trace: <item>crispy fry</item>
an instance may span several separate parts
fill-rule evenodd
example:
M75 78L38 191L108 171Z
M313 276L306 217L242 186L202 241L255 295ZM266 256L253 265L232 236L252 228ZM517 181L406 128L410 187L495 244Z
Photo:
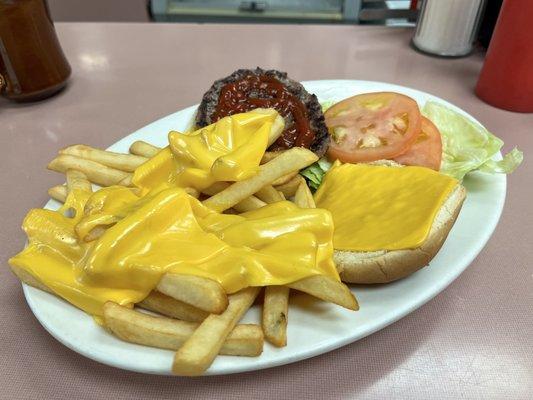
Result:
M140 165L147 161L146 157L130 154L123 154L94 148L89 146L79 144L77 145L69 146L59 151L60 154L66 154L94 161L106 166L128 172L132 172Z
M156 312L168 317L193 322L202 322L209 314L209 313L198 308L173 298L157 291L152 291L144 300L137 305L145 309Z
M148 158L150 158L156 155L156 154L162 149L146 142L142 141L137 141L133 143L132 144L129 149L130 153L135 155L142 156Z
M282 194L275 189L274 189L272 185L266 185L257 192L256 192L255 196L261 200L268 204L273 203L284 200L284 198Z
M90 232L86 234L83 238L83 241L88 243L92 241L96 240L102 236L110 226L114 225L116 222L111 224L103 226L104 225L99 225L92 228Z
M213 314L220 314L225 310L228 304L228 299L226 293L221 285L217 282L211 279L201 277L192 275L166 273L161 279L157 286L157 290L171 297Z
M277 179L273 182L272 183L273 186L278 186L286 184L299 174L299 171L295 171L288 174Z
M265 288L263 309L262 316L262 326L265 337L266 340L278 347L286 346L287 342L288 307L289 293L289 288L285 286L269 286Z
M63 203L66 201L67 195L67 187L64 185L58 185L48 189L48 195L53 199Z
M279 113L276 117L269 133L268 142L268 147L270 147L281 135L285 127L285 120ZM255 112L263 112L269 114L273 112L273 109L256 109Z
M266 164L260 166L257 174L248 179L233 184L229 187L221 192L204 201L204 205L216 211L221 212L233 206L272 182L276 179L293 171L297 171L311 164L317 160L317 156L309 150L302 148L292 148Z
M112 302L108 302L103 306L105 325L120 339L130 342L153 347L174 350L178 350L196 330L199 324L194 322L182 321L169 318L152 316L124 307ZM258 325L237 325L229 334L220 349L219 354L245 356L257 356L262 353L263 343L263 333Z
M262 207L266 205L266 203L254 196L251 196L235 204L233 208L237 211L241 213L257 209ZM202 191L205 194L212 196L220 192L230 186L230 184L226 182L215 182L214 184L207 188Z
M299 175L297 175L285 184L277 186L275 186L275 189L283 193L286 198L289 198L295 195L297 189L299 185L303 178Z
M358 303L354 296L346 285L328 276L319 275L315 275L292 283L288 285L291 289L296 289L328 302L330 302L355 311L359 309Z
M260 164L264 164L272 160L281 154L284 150L280 150L278 151L266 151L263 156L261 160Z
M301 180L299 185L294 196L294 203L301 208L316 208L313 196L308 187L305 180Z
M55 171L64 173L69 169L74 169L83 172L91 182L103 186L109 186L117 184L131 174L129 173L112 168L111 168L96 162L70 155L63 154L58 156L48 164L48 169Z
M193 376L201 375L210 366L222 347L224 342L237 323L252 304L259 291L258 287L249 287L229 296L229 304L225 312L219 315L211 315L204 320L191 336L175 354L172 370L176 375Z
M133 174L130 174L123 179L117 183L119 185L128 187L133 185L132 184Z
M84 173L76 170L70 169L66 171L67 189L68 194L74 190L74 189L87 191L92 193L92 188L91 184Z

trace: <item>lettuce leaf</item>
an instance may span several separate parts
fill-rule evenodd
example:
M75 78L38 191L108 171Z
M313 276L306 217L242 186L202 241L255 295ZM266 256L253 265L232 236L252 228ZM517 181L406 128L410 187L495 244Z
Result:
M320 102L321 107L322 111L322 112L326 112L327 110L328 109L335 104L336 104L336 101L332 100L327 100Z
M317 190L320 185L325 174L331 167L331 163L325 158L322 158L303 170L299 172L306 180L308 185L313 192Z
M431 120L439 129L442 136L443 146L443 157L441 167L441 172L461 180L468 173L475 170L492 173L511 173L523 161L523 153L516 148L504 156L502 160L496 161L491 158L503 147L503 141L489 132L482 126L472 121L447 107L435 102L427 102L422 110L422 114Z

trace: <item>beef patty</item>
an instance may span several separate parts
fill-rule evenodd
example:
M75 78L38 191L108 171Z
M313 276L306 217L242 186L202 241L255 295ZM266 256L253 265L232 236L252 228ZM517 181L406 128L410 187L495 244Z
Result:
M325 122L321 107L315 95L308 93L304 87L298 82L288 78L286 73L275 70L264 70L258 67L254 70L250 69L240 69L226 77L215 81L211 87L204 95L196 116L196 126L203 127L211 124L224 116L259 108L253 103L265 103L269 107L276 108L284 118L286 127L281 137L268 150L278 150L299 145L308 148L319 156L324 155L329 145L329 135ZM227 96L232 95L231 90L240 90L246 87L245 96L233 97L230 109L222 107L220 100L221 92ZM278 86L278 82L284 86L283 98L280 102L279 93L272 90L268 85ZM306 134L302 134L302 130L307 132L306 140L302 139ZM252 81L256 83L255 87L247 84ZM300 123L302 116L303 112L304 124Z

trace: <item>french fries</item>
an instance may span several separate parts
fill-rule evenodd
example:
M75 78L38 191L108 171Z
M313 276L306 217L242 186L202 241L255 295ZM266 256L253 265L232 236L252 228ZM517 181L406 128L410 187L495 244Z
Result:
M130 173L111 168L97 162L66 154L62 154L58 156L48 164L48 169L58 172L64 173L68 170L71 169L80 171L85 174L90 181L101 186L111 186L116 184L128 177Z
M276 179L296 170L299 170L315 162L318 158L315 154L308 150L303 148L292 148L269 162L260 166L257 174L248 179L234 183L230 187L203 201L204 205L216 211L221 212L232 207L236 204L255 193L265 186L272 183Z
M67 192L69 193L76 189L77 190L81 190L91 192L92 188L91 184L84 173L76 170L70 169L66 171L67 188Z
M148 158L142 156L131 154L122 154L98 149L88 146L79 144L67 147L59 151L60 154L65 154L75 156L97 162L103 165L123 171L132 172L139 166L148 160Z
M289 288L285 286L268 286L265 288L264 301L262 315L262 327L266 340L278 347L286 346L287 342L288 307L289 299Z
M171 318L194 322L202 322L209 314L209 313L194 306L177 300L158 291L152 291L144 300L137 304L139 306L144 309L158 313Z
M293 179L295 177L299 175L299 171L294 171L290 173L279 178L272 182L273 187L274 186L278 186L283 185L287 183Z
M286 346L287 342L288 309L289 299L289 288L285 286L269 286L265 288L262 318L262 326L266 340L278 347ZM315 208L313 197L305 181L301 181L295 194L294 199L295 204L302 208Z
M233 206L233 209L239 212L245 212L257 209L263 207L267 203L252 195L244 199ZM230 184L225 182L216 182L216 183L207 188L203 190L203 193L212 196L224 190L230 186Z
M284 196L279 192L271 185L266 185L257 192L255 194L256 197L268 204L277 202L285 200Z
M297 175L288 182L282 185L276 186L275 185L275 189L281 192L286 198L290 198L294 196L298 187L304 178L299 175Z
M226 293L221 285L217 282L210 279L192 275L177 274L167 273L162 277L157 286L157 290L175 299L194 306L209 313L216 314L222 313L226 308L228 304L228 299Z
M298 187L294 196L294 203L301 208L316 208L313 196L308 187L304 179L302 179Z
M258 296L260 288L251 286L229 296L217 281L199 276L173 273L165 273L149 296L134 306L163 315L154 316L110 302L105 303L103 311L106 327L118 337L128 342L176 351L172 367L174 374L189 376L200 375L208 369L218 354L242 356L257 356L262 354L264 339L278 347L286 346L290 290L295 289L351 310L358 310L357 301L346 285L330 277L321 275L313 276L282 286L265 286L261 323L261 327L251 324L236 325ZM314 198L299 171L315 162L318 157L308 149L293 148L279 152L265 152L257 174L245 180L237 182L218 182L203 190L201 194L209 196L202 203L214 211L241 213L254 210L290 197L300 208L315 208ZM130 154L119 154L82 145L67 146L47 167L66 174L66 184L50 188L48 193L53 198L64 203L68 194L76 189L91 191L91 182L101 186L122 185L128 187L132 185L133 173L137 167L158 153L162 149L142 141L136 141L130 147ZM275 141L284 129L284 119L278 115L269 135L269 145ZM50 290L24 271L12 268L21 280L44 290ZM82 239L87 242L98 239L110 226L97 226ZM185 188L187 192L198 199L200 194L195 188Z
M309 294L322 300L336 304L348 309L356 311L359 309L358 303L354 296L346 285L328 276L320 275L315 275L292 283L288 285L291 289L295 289Z
M150 158L154 156L161 150L160 148L143 141L136 141L130 146L129 150L131 154L140 156L148 158Z
M107 302L103 307L105 325L120 339L133 343L164 349L177 350L191 337L198 327L199 323L183 321L164 317L152 316L124 307L112 302ZM219 354L241 356L257 356L262 353L263 345L263 333L258 325L236 325L228 334L219 349Z
M48 189L48 195L53 199L63 203L66 201L67 195L67 187L63 185L58 185Z
M175 355L172 370L175 374L187 376L194 376L201 375L210 366L221 349L226 339L237 323L252 304L260 289L256 287L250 287L231 295L227 309L220 315L213 314L206 318L183 345L178 350Z

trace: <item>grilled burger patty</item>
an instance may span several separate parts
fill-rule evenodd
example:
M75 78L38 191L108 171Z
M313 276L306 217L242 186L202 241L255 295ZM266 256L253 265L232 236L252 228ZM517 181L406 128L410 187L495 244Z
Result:
M264 70L260 68L253 69L239 69L227 77L215 81L211 87L203 96L196 118L196 126L201 127L207 126L225 116L261 107L265 108L270 107L276 109L285 119L286 127L281 137L271 146L269 150L278 150L298 146L309 148L319 156L324 155L329 145L329 136L320 104L314 94L309 94L300 83L288 78L286 73L275 70Z

